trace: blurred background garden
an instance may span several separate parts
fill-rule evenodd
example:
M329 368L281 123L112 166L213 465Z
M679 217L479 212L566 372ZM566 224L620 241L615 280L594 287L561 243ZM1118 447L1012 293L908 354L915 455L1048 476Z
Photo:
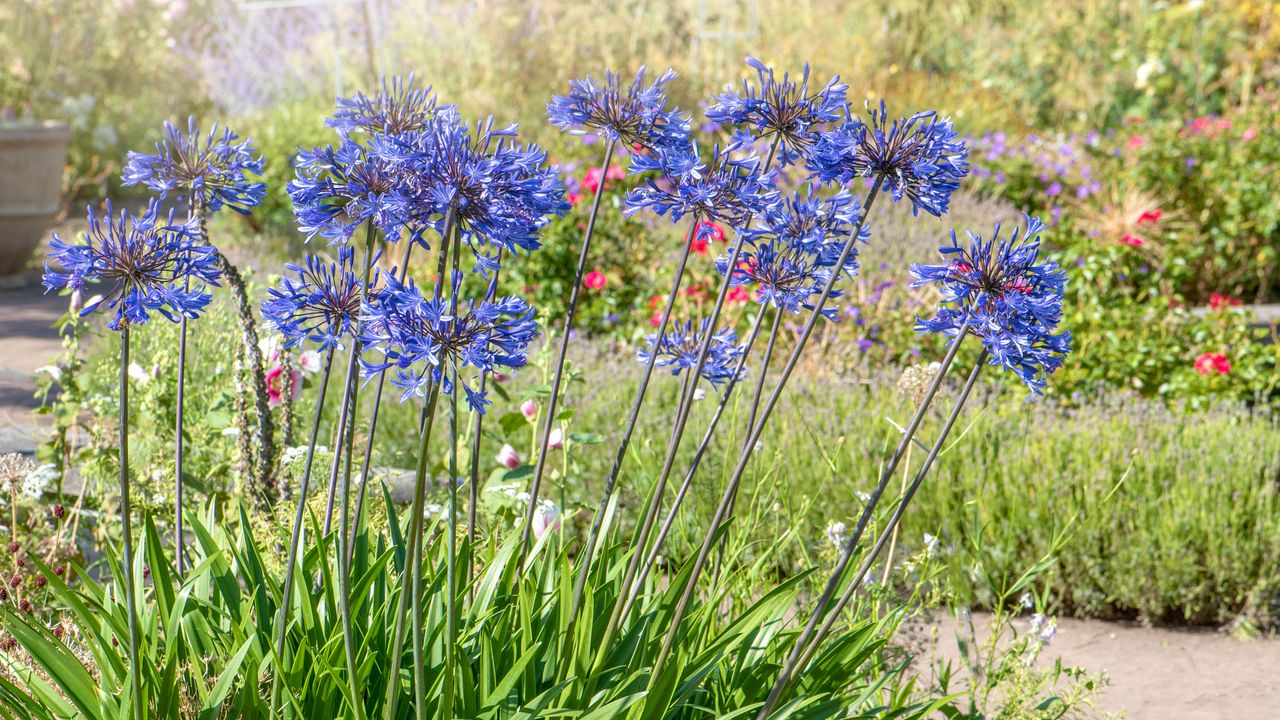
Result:
M749 75L747 55L798 74L808 61L816 78L840 75L854 109L883 100L897 113L936 108L968 139L972 168L942 220L895 207L874 217L859 274L804 360L804 373L780 407L741 501L757 532L734 555L758 578L785 578L835 559L834 543L854 517L914 406L909 371L942 357L942 341L914 331L936 293L910 287L909 264L930 261L950 234L1034 215L1051 222L1045 245L1069 276L1064 309L1076 348L1041 395L1030 395L1012 375L989 380L903 522L898 560L928 554L932 597L919 603L962 628L974 613L1016 609L1026 591L1040 613L1217 634L1232 643L1271 643L1280 619L1280 159L1280 9L1265 0L881 0L617 0L3 0L0 4L0 130L35 120L61 121L71 130L55 223L65 238L83 228L83 207L106 199L144 205L144 193L120 185L127 151L153 149L165 121L225 124L252 141L265 160L266 201L250 217L221 212L209 229L258 294L307 248L286 189L299 149L335 142L325 120L337 96L378 89L383 76L413 74L468 117L520 123L522 138L542 145L565 182L573 208L543 231L543 249L506 271L500 282L530 299L546 328L562 322L592 194L617 209L630 186L624 163L600 172L597 146L547 125L546 102L575 77L612 67L627 78L638 66L679 71L668 91L705 142L726 141L729 134L702 114L709 96ZM612 213L600 219L573 344L562 462L550 475L567 537L586 533L639 372L634 353L659 316L683 236L664 220ZM28 454L57 471L31 498L12 488L10 528L61 543L65 524L43 510L55 502L107 506L116 469L110 417L116 370L101 327L67 317L58 320L50 357L23 357L21 387L41 413ZM193 437L185 470L202 499L243 495L250 474L235 429L237 395L225 346L238 333L230 300L219 298L192 341L195 385L185 401ZM541 345L532 366L501 386L479 449L492 488L524 480L537 438L521 403L546 399L550 349ZM171 467L173 388L150 382L175 364L177 328L157 325L136 342L138 425L132 440L137 467ZM313 413L312 371L269 356L281 482L295 475L301 423ZM1280 691L1274 676L1241 706L1210 700L1181 714L1122 688L1080 712L1130 711L1134 717L1276 717ZM680 559L693 553L743 438L723 432L665 552ZM415 460L417 410L389 406L374 463L392 477ZM676 317L694 317L716 297L715 260L728 246L723 233L697 245ZM1049 693L1029 678L1004 673L987 715L1045 718L1017 701ZM652 472L665 451L664 412L645 415L632 450L637 475ZM139 502L165 515L174 483L158 471L137 477ZM0 291L0 314L26 312L37 289ZM652 403L674 409L678 384L658 376ZM742 332L753 304L744 292L726 310ZM644 485L623 485L621 507L643 505ZM511 520L510 497L494 492L487 512ZM699 428L714 409L705 401L693 409ZM801 328L784 324L779 343L793 343ZM1119 669L1091 666L1085 684ZM8 353L30 355L13 330ZM34 278L43 259L37 251L24 272ZM928 438L942 422L933 417L920 430ZM1150 647L1140 662L1167 662Z

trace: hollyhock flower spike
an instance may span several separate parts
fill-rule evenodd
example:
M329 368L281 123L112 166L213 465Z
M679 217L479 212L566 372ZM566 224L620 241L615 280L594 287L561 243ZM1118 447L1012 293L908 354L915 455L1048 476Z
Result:
M1036 394L1042 390L1048 376L1057 369L1072 348L1070 331L1056 331L1062 317L1062 302L1066 276L1053 261L1039 261L1039 236L1045 227L1039 220L1028 216L1025 232L1017 228L1006 238L1001 238L998 224L990 241L969 232L970 246L962 247L952 232L952 245L939 249L948 262L938 265L912 265L913 288L936 283L942 294L942 306L932 319L917 319L917 332L938 332L955 338L967 317L969 321L968 333L977 336L990 354L990 364L1010 369Z
M671 145L680 146L689 141L689 119L677 109L666 110L666 85L677 76L674 70L668 69L651 84L644 84L646 70L642 65L629 88L622 87L620 75L606 70L604 83L600 84L588 77L570 81L570 92L566 95L553 97L546 110L552 124L573 134L584 135L591 131L610 141L619 142L629 148L651 150Z
M165 123L166 139L157 143L155 155L129 151L123 173L123 186L144 185L164 199L171 192L184 191L196 193L207 212L216 212L224 206L246 215L265 198L265 183L249 181L249 174L262 175L264 161L255 154L251 140L240 141L238 136L228 128L219 129L215 123L207 135L201 135L193 116L188 121L188 131L184 133L170 121Z
M824 182L846 183L858 177L880 178L896 202L906 198L911 201L914 214L922 210L939 217L947 211L951 195L969 170L967 146L958 137L949 119L941 118L933 111L923 112L889 123L885 104L881 102L878 111L870 111L870 124L852 116L839 128L820 135L814 144L809 167L816 178Z
M284 348L292 348L308 340L316 344L320 352L345 348L344 338L352 334L358 320L361 303L361 282L355 273L353 248L347 246L339 247L337 262L329 262L316 255L307 256L305 267L289 263L285 268L297 277L283 276L277 286L269 289L269 298L263 302L262 313L269 324L285 338Z
M408 183L408 177L398 162L369 151L358 143L345 138L339 145L299 151L296 178L287 185L299 227L309 241L318 235L329 240L331 245L350 242L357 228L368 219L389 239L396 242L410 225L421 206Z
M743 132L737 133L731 150L750 148L761 142L768 143L778 140L778 158L783 165L789 165L800 159L807 159L819 128L827 123L838 121L847 116L846 86L837 76L831 78L817 93L809 94L810 67L806 64L799 82L795 81L786 73L779 82L772 68L749 56L745 62L757 72L758 86L754 87L744 79L740 95L730 85L705 112L709 120L721 124L742 126Z
M658 357L655 363L657 367L669 368L672 375L678 375L696 366L706 334L710 327L709 319L703 319L696 330L693 321L676 322L661 338L656 350ZM737 334L729 327L723 327L713 337L701 375L715 387L734 378L740 358L746 349L738 343ZM645 345L638 353L638 360L646 364L655 350L656 334L645 338Z
M217 285L220 274L215 249L197 242L198 228L195 222L176 224L171 210L165 223L160 220L157 202L153 198L144 214L135 217L123 210L116 216L109 201L101 218L92 207L88 207L88 226L84 244L67 244L54 232L47 256L60 271L45 262L43 282L47 292L66 289L82 295L95 284L104 286L99 293L89 298L80 309L79 316L85 316L101 307L116 311L108 326L119 331L122 323L145 324L153 311L176 323L183 317L195 319L212 298L206 286Z
M449 299L423 296L412 279L402 283L390 273L383 273L383 288L372 294L363 311L363 342L370 351L382 354L382 360L361 357L363 375L369 376L390 368L397 370L391 384L403 389L402 402L414 395L425 397L430 383L438 383L445 394L452 394L454 388L446 370L471 368L481 375L500 369L517 369L526 365L528 343L539 333L533 310L524 300L513 296L476 302L465 312L460 308L456 316L449 313ZM488 404L487 392L473 388L477 383L460 381L468 403L472 409L483 414Z
M687 214L696 214L703 220L713 220L739 229L747 227L752 219L778 200L778 192L773 183L773 173L761 173L761 160L753 155L740 159L732 159L728 152L715 147L708 161L701 158L697 145L692 143L681 147L665 147L651 153L632 155L631 172L660 172L665 182L658 182L652 178L627 194L625 214L629 217L646 208L659 215L666 215L675 223ZM711 222L702 222L698 229L698 239L707 240L717 231Z
M427 128L439 110L450 106L437 107L437 100L431 87L414 88L414 75L410 74L407 80L399 76L389 79L383 78L381 92L370 98L359 91L352 98L337 98L335 114L326 119L326 124L343 133L363 132L372 135L396 136L423 131Z

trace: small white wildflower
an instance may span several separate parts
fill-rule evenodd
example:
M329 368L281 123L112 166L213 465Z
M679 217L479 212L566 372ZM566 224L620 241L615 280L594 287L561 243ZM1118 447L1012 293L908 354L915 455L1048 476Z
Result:
M240 433L239 429L234 427L227 427L222 430L220 434L225 437L237 437Z
M855 493L855 497L864 504L869 502L871 498L870 494L864 491L856 490Z
M702 401L705 397L705 390L701 388L697 388L694 390L693 399L695 401Z
M25 475L21 487L21 493L31 499L38 500L43 496L49 487L58 477L58 472L55 465L46 464L40 466L33 471Z
M35 374L46 373L56 382L60 382L62 375L62 368L56 365L47 365L36 369Z
M322 361L320 353L314 350L308 350L299 354L297 362L298 366L304 373L309 375L319 372L321 369Z
M829 543L838 549L842 549L847 540L847 526L842 522L838 521L828 522L824 532Z
M128 367L128 376L134 381L140 385L146 385L152 379L150 373L144 368L136 363L130 363Z
M936 552L939 542L938 538L928 533L924 533L923 538L925 546L926 555L931 556Z

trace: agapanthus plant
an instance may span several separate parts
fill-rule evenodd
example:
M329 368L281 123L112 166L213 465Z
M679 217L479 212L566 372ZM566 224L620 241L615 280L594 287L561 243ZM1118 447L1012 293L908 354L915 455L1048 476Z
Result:
M733 137L733 149L751 148L760 143L773 144L776 140L778 157L783 166L808 157L810 148L818 136L818 130L827 124L847 117L846 97L847 85L841 83L838 76L832 77L819 91L809 94L810 67L806 62L799 82L784 74L779 82L773 69L754 58L748 57L746 63L757 72L758 87L744 80L740 94L729 85L706 110L707 118L716 123L739 126Z
M402 401L414 396L425 397L430 384L438 384L442 393L451 394L456 389L448 371L471 367L474 375L521 368L527 363L527 345L539 333L533 310L524 300L513 296L477 302L464 312L450 313L450 300L439 297L424 297L412 279L402 283L391 274L383 274L384 285L371 295L363 314L363 341L371 353L380 353L383 359L361 358L365 374L373 374L394 367L396 376L390 382L403 390ZM473 382L458 379L468 403L475 412L483 413L490 403L485 392L472 387Z
M933 318L917 319L918 332L936 332L955 337L967 321L966 332L980 338L994 365L1003 366L1016 374L1033 392L1040 393L1048 376L1060 367L1066 354L1071 351L1071 333L1057 329L1062 317L1062 302L1066 276L1054 262L1040 259L1040 234L1046 228L1040 220L1028 216L1025 229L1015 227L1008 237L1001 237L999 224L988 241L968 231L969 245L962 247L953 231L950 245L939 249L948 262L937 265L912 265L913 287L935 284L942 294L942 305Z
M362 303L362 285L354 270L354 250L348 246L339 247L336 262L330 262L317 255L308 255L304 265L287 264L285 269L295 277L283 276L278 285L268 290L269 298L262 304L262 314L271 326L285 338L284 348L290 349L306 341L314 342L320 352L346 348L347 339L354 335Z
M581 135L591 132L598 134L610 143L618 142L631 149L650 150L669 145L683 145L689 136L689 120L678 109L666 109L666 85L676 77L675 70L667 69L657 80L646 86L644 82L646 70L642 65L629 87L623 88L620 76L606 70L604 84L599 84L589 76L570 82L570 92L564 96L555 96L548 105L547 114L552 124L571 133Z
M695 142L681 146L662 147L650 153L632 155L631 171L636 173L659 172L661 179L650 178L627 194L625 215L630 216L646 209L677 222L686 215L691 215L703 221L714 220L736 228L746 228L753 217L778 200L778 193L770 173L762 171L762 162L755 154L736 159L716 146L708 158L703 158ZM714 231L711 223L703 222L698 227L699 237L706 238Z
M696 328L692 320L674 323L670 331L660 336L655 334L645 337L645 344L638 352L638 360L648 363L653 353L657 353L656 366L670 371L673 376L693 370L697 366L706 335L710 328L709 319L702 319ZM744 353L744 346L739 344L736 332L731 327L724 327L714 333L711 339L709 351L701 369L701 377L717 388L732 378L741 379L742 368L739 361Z
M167 139L157 143L155 155L129 151L122 177L124 186L144 185L163 198L173 192L197 195L201 211L216 212L225 206L241 214L249 214L265 197L265 183L250 180L249 175L262 175L263 160L255 154L251 140L242 140L228 128L213 125L207 135L201 135L194 117L188 119L188 130L184 133L170 121L164 124Z
M108 327L118 331L126 324L146 324L154 312L176 323L183 317L196 318L212 299L207 286L217 285L220 274L215 249L197 242L198 230L193 222L177 223L171 211L166 221L161 219L157 202L152 200L143 214L135 217L123 210L116 216L109 201L102 217L92 207L88 208L88 227L84 244L68 244L54 233L46 256L63 269L55 269L46 261L44 276L46 291L69 289L81 297L95 285L100 291L85 300L79 312L82 317L102 307L115 312Z
M308 241L318 235L329 240L330 244L349 243L358 227L368 221L390 240L398 240L405 231L420 232L420 226L412 222L421 214L413 188L401 163L370 151L358 143L345 138L337 145L300 151L297 161L297 175L287 188L294 206L299 229L306 233Z
M326 124L343 133L365 133L371 135L397 136L424 131L440 111L453 106L439 106L431 87L415 88L413 74L406 79L399 76L383 79L381 92L370 97L360 92L349 98L337 98L335 112L326 119Z
M820 181L846 183L856 178L869 178L887 187L896 202L906 198L911 201L914 213L923 210L935 216L945 214L952 194L969 170L967 146L958 137L951 122L932 111L918 113L889 123L887 110L882 100L878 110L868 109L871 124L852 116L838 128L824 134L814 143L809 167Z

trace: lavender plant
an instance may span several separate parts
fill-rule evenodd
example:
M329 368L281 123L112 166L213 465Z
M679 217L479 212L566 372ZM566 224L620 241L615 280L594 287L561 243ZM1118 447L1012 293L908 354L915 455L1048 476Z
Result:
M213 124L204 137L192 116L185 133L169 121L164 126L167 139L157 142L155 155L129 151L123 174L123 186L143 185L163 199L171 194L186 195L189 219L194 225L199 239L210 246L207 230L207 215L226 207L247 216L265 197L265 183L252 181L250 175L262 175L263 161L255 152L250 140L241 141L230 129ZM255 326L243 280L227 258L215 250L222 271L235 296L243 330L243 346L239 351L249 362L258 418L257 435L260 461L253 470L259 485L265 484L270 467L273 446L271 417L266 396L266 379ZM184 480L183 475L185 374L186 370L187 318L179 319L178 365L176 385L174 534L178 575L183 572L184 518ZM248 440L248 422L242 411L240 425L244 442ZM246 444L241 446L245 462L253 466Z
M142 691L142 658L132 536L128 450L129 422L129 334L131 326L147 324L153 312L173 322L198 317L211 298L207 286L216 285L220 275L216 251L198 241L199 234L194 222L175 224L172 212L164 222L154 199L144 214L135 217L122 210L117 219L109 202L102 218L90 207L88 211L88 227L84 244L68 244L54 234L47 255L62 271L45 264L44 281L46 291L69 290L79 298L93 286L102 285L104 290L82 302L81 317L100 309L115 312L108 325L120 335L119 458L119 482L123 572L128 622L129 665L132 682L131 716L142 719L146 711Z

